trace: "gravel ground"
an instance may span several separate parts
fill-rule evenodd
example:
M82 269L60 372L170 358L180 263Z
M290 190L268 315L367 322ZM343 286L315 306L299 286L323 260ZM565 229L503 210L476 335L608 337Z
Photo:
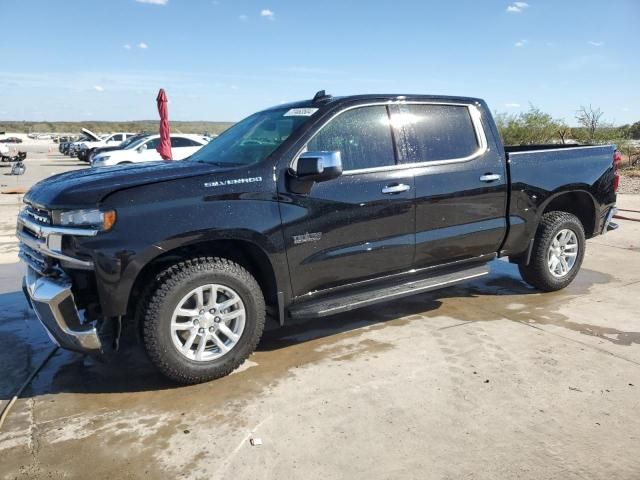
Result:
M621 175L619 193L630 194L640 194L640 177L632 177L624 175Z

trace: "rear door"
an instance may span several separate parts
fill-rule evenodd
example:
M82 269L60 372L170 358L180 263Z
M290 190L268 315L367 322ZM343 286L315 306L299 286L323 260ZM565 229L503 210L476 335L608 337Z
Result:
M394 137L389 119L389 112L386 105L372 105L348 109L341 112L318 130L306 144L306 151L341 151L344 173L336 179L314 184L309 194L299 194L284 190L280 196L280 205L292 285L294 296L350 284L409 269L413 261L415 216L414 197L414 182L411 169L398 166Z
M479 257L492 254L498 250L506 232L506 212L507 190L506 166L502 155L495 144L488 124L482 117L480 109L474 104L449 104L417 103L400 105L394 113L393 122L401 126L403 133L402 162L414 166L416 198L416 244L415 267L419 268Z

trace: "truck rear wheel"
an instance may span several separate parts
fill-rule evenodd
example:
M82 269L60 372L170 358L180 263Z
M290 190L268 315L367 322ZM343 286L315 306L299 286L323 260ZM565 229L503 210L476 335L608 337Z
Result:
M261 337L265 320L265 305L263 295L255 278L243 267L226 259L209 257L199 257L176 264L163 274L159 284L149 298L143 320L143 342L150 359L165 376L179 383L190 384L203 382L227 375L241 364L255 349Z
M584 257L586 241L583 226L577 217L567 212L553 211L543 215L535 236L533 248L529 265L519 264L519 270L524 280L531 285L543 291L555 291L564 288L571 283L579 271Z

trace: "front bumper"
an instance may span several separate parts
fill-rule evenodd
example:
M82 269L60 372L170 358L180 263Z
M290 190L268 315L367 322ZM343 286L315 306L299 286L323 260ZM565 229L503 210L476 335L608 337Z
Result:
M23 290L31 307L53 341L62 348L84 353L97 354L103 351L102 343L94 326L82 323L82 317L76 306L71 288L71 283L63 278L52 278L41 275L28 265L23 282Z

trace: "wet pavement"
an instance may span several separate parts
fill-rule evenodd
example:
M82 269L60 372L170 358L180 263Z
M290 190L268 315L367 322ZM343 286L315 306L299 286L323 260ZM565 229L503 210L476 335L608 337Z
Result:
M492 262L492 275L468 284L323 319L268 330L256 353L233 375L201 386L177 387L156 373L136 347L129 345L120 357L104 363L59 349L14 406L0 434L0 478L320 478L619 479L640 479L640 222L619 221L622 229L589 242L582 271L570 288L551 294L540 294L522 282L515 267L503 261ZM6 402L53 345L28 309L18 286L21 268L7 252L0 266L0 401ZM640 196L622 196L619 203L640 211ZM263 444L252 446L250 439L260 439ZM0 237L4 238L4 209Z

